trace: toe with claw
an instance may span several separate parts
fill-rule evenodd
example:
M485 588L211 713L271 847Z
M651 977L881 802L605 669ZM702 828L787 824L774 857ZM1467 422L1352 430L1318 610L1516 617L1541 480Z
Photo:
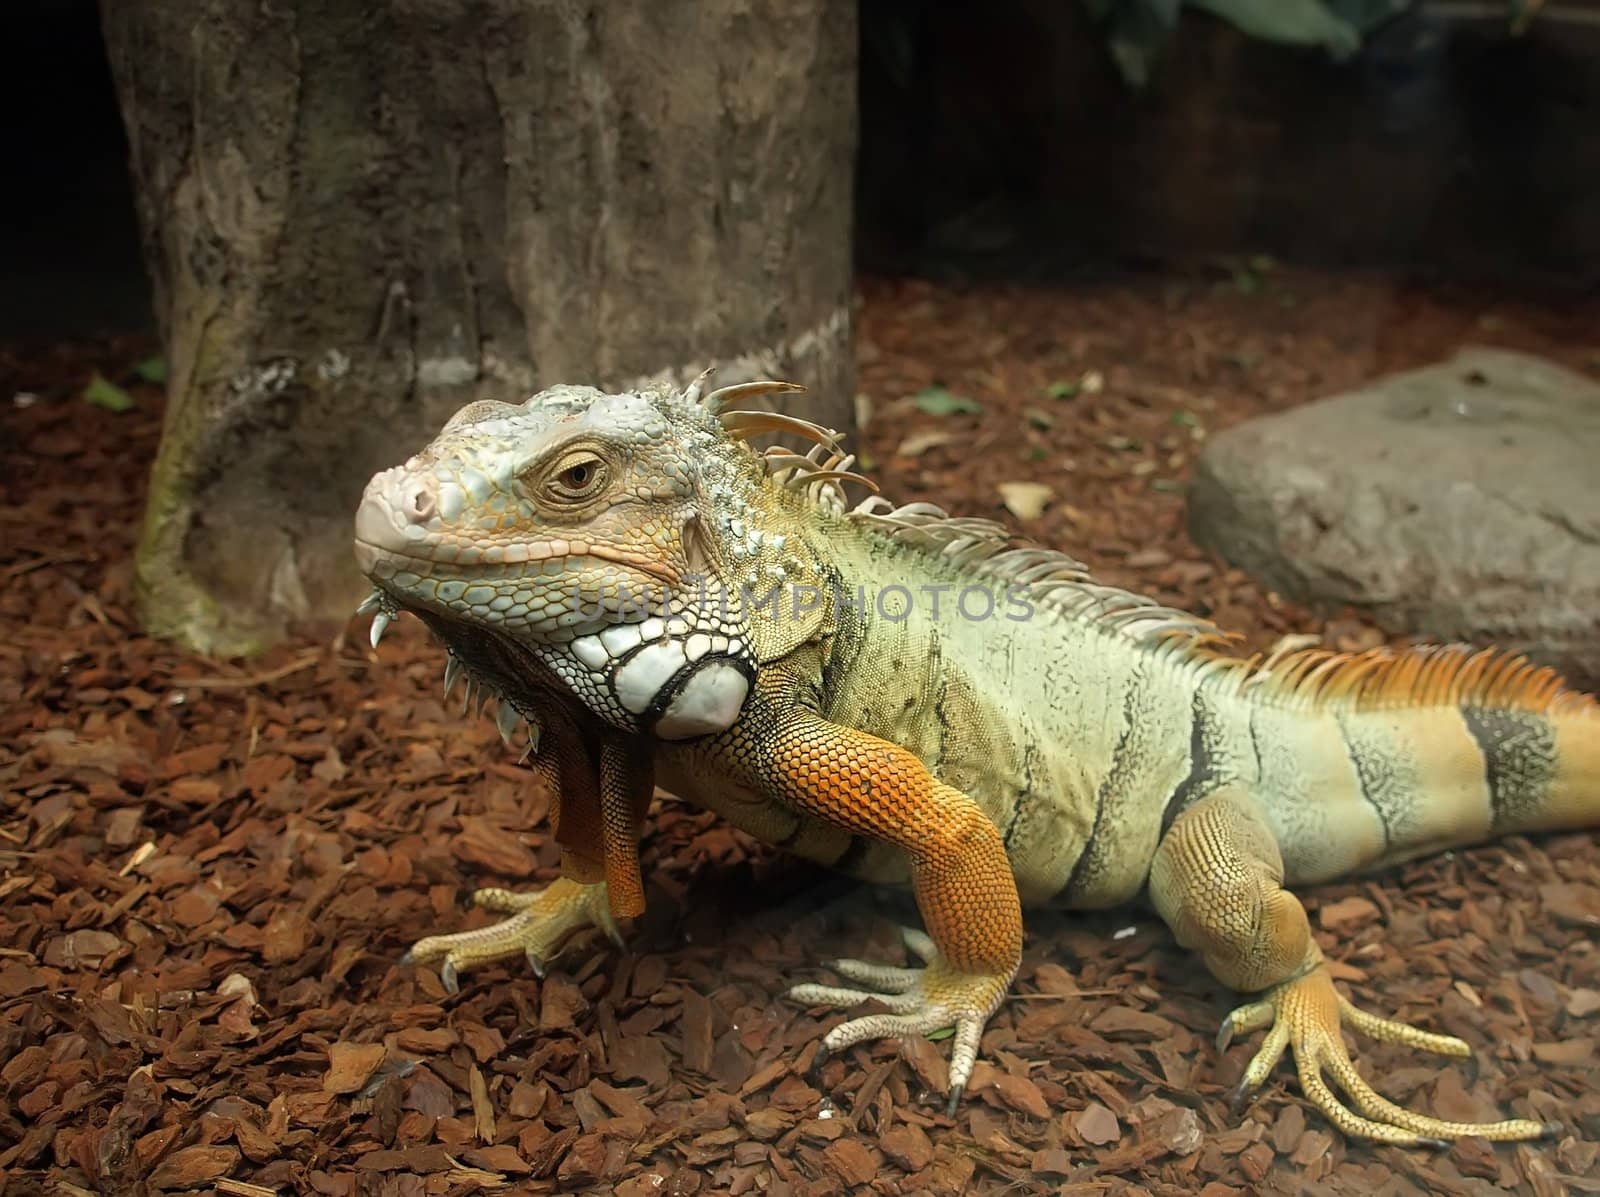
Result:
M813 1062L813 1071L831 1055L864 1040L889 1037L905 1037L954 1028L947 1112L953 1115L975 1062L985 1024L1003 999L1014 973L978 974L958 971L945 960L927 934L907 927L901 930L906 945L925 962L922 968L903 968L856 960L831 961L832 970L863 989L806 983L789 989L787 998L811 1006L848 1008L870 999L880 1002L889 1012L867 1015L841 1023L825 1036Z
M1219 1050L1225 1050L1234 1035L1266 1030L1266 1039L1248 1065L1231 1099L1235 1112L1244 1108L1287 1049L1292 1048L1303 1094L1345 1134L1399 1145L1446 1146L1449 1140L1467 1136L1506 1141L1548 1137L1560 1128L1520 1118L1492 1123L1466 1123L1441 1120L1410 1111L1381 1096L1358 1073L1341 1036L1342 1024L1382 1041L1402 1043L1418 1049L1455 1057L1470 1057L1471 1047L1456 1037L1431 1033L1360 1010L1337 992L1325 964L1317 964L1312 970L1271 990L1265 997L1235 1009L1224 1021L1217 1037ZM1341 1102L1329 1086L1329 1079L1343 1091L1354 1111Z
M460 973L483 963L523 955L536 975L543 977L546 966L577 934L598 928L620 947L623 938L611 914L605 882L585 884L561 878L542 891L520 893L494 888L477 890L472 897L473 905L512 916L479 929L422 938L403 956L401 963L429 963L438 959L440 975L448 992L458 991Z

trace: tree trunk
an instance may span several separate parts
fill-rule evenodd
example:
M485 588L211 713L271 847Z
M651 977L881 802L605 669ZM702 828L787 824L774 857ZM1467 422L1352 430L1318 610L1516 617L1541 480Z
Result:
M477 398L516 400L559 380L621 388L661 375L683 381L716 360L719 383L774 373L809 385L795 408L841 430L851 425L850 229L856 46L854 0L706 0L693 4L556 0L102 0L103 25L129 136L142 227L168 359L169 403L137 561L142 610L149 630L211 653L250 653L282 637L296 620L342 617L363 590L349 550L352 514L367 477L415 451L458 406Z

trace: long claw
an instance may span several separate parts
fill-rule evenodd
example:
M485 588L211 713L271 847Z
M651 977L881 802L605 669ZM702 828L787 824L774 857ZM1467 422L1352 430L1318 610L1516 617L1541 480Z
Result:
M1223 1021L1217 1035L1217 1049L1219 1053L1225 1052L1236 1034L1246 1034L1270 1027L1276 1018L1276 1011L1272 1003L1263 1001L1241 1006L1230 1013Z
M520 893L492 887L478 890L472 896L473 905L510 916L499 922L482 928L420 939L402 958L403 963L425 963L440 959L439 972L447 992L458 993L460 972L496 960L522 955L537 976L543 977L547 965L574 935L597 927L615 942L621 944L621 934L610 914L605 883L585 885L562 878L543 891Z
M1443 1120L1411 1111L1384 1098L1358 1073L1341 1036L1341 1023L1379 1038L1453 1056L1470 1054L1470 1047L1458 1038L1427 1032L1361 1011L1336 991L1325 965L1320 964L1308 972L1275 988L1265 999L1236 1009L1224 1022L1218 1041L1223 1044L1236 1031L1270 1026L1266 1037L1230 1097L1230 1107L1236 1116L1281 1057L1286 1047L1292 1047L1301 1088L1307 1099L1345 1134L1403 1146L1448 1147L1450 1139L1472 1136L1508 1142L1549 1136L1551 1124L1514 1119L1491 1123L1468 1123ZM1351 1103L1346 1107L1328 1085L1331 1078Z
M819 1044L806 1073L807 1082L814 1088L820 1088L819 1082L821 1070L831 1056L825 1042Z
M964 1090L962 1086L952 1085L946 1104L945 1111L947 1117L954 1118L959 1107Z
M922 930L908 926L901 926L902 940L908 949L926 964L930 963L940 955L933 939Z
M797 985L787 992L788 999L805 1004L847 1008L870 999L887 1007L890 1013L875 1013L852 1019L833 1027L824 1037L812 1065L813 1073L829 1055L868 1039L924 1035L954 1026L955 1030L950 1065L948 1110L953 1115L975 1064L984 1026L1003 998L1015 969L1001 974L965 973L952 967L932 944L918 931L906 939L914 952L925 945L931 957L925 968L907 969L852 960L833 961L831 966L844 977L872 987L866 990L814 984Z
M610 942L619 949L626 947L626 942L618 925L611 913L608 904L596 910L596 922L600 929Z
M377 649L385 630L392 620L390 613L380 609L374 615L370 627L369 638L372 649Z
M1261 1085L1250 1083L1249 1077L1244 1077L1229 1091L1228 1104L1230 1115L1236 1118L1250 1105Z

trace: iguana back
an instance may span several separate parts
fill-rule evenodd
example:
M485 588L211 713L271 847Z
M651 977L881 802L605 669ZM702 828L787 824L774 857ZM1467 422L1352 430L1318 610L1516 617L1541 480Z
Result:
M1555 674L1509 654L1452 647L1346 654L1304 650L1268 660L1230 656L1212 624L1135 595L1095 584L1077 563L1057 553L1017 550L1002 528L984 521L943 518L924 506L898 512L869 506L850 514L817 513L833 576L816 600L837 610L839 659L821 692L827 718L906 746L940 779L974 797L1001 831L1024 900L1103 908L1127 900L1143 886L1162 831L1188 806L1223 788L1239 787L1261 805L1282 847L1288 882L1312 883L1503 834L1600 824L1600 724L1592 698L1564 688ZM905 860L882 847L853 861L856 873L880 881L905 879ZM812 596L783 591L774 602L804 605Z

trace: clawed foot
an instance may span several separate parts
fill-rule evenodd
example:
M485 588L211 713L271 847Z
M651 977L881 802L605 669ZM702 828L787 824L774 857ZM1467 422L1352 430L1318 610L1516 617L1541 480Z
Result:
M477 965L519 955L524 956L537 976L543 977L547 965L575 933L598 928L620 947L623 941L610 911L606 883L584 884L562 878L541 891L519 893L497 888L480 889L472 895L473 904L493 911L511 913L512 917L482 928L420 939L402 958L401 963L425 963L443 957L439 972L447 992L458 992L458 973Z
M813 1068L827 1056L866 1039L920 1035L955 1027L954 1043L949 1071L950 1087L947 1111L953 1115L976 1059L979 1042L988 1019L1000 1004L1012 979L1011 973L986 975L960 972L945 961L930 938L920 930L901 929L906 946L926 963L923 968L902 968L855 960L834 960L829 966L843 977L870 988L858 989L812 984L799 985L786 992L789 999L809 1005L848 1008L873 998L889 1008L890 1013L866 1015L835 1026L824 1038Z
M1287 1046L1293 1048L1301 1088L1307 1099L1346 1134L1401 1145L1447 1146L1448 1139L1471 1136L1495 1140L1524 1140L1557 1134L1560 1126L1518 1119L1482 1124L1446 1121L1414 1113L1383 1098L1357 1072L1341 1035L1341 1022L1378 1040L1397 1043L1453 1057L1470 1057L1472 1049L1461 1039L1427 1032L1361 1011L1338 993L1324 964L1305 975L1274 988L1264 999L1236 1008L1223 1022L1216 1043L1224 1051L1235 1034L1267 1029L1265 1041L1251 1061L1232 1096L1235 1112L1242 1108L1278 1062ZM1359 1114L1344 1106L1329 1087L1324 1072L1342 1090Z

